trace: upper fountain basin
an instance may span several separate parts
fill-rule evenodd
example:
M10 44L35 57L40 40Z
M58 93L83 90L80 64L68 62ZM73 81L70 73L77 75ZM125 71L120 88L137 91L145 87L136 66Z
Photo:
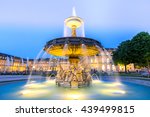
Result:
M69 56L69 57L73 56L77 57L82 56L93 56L99 53L100 51L99 47L100 48L102 48L102 47L101 43L96 40L90 38L82 37L60 37L62 38L57 38L49 41L47 42L44 48L45 51L50 54L56 56Z
M79 17L75 16L72 16L68 18L65 20L66 27L67 25L70 29L71 28L74 26L77 28L78 28L83 24L83 20Z

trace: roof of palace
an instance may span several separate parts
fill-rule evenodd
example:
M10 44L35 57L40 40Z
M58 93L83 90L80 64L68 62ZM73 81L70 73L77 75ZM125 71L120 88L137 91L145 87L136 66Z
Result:
M25 62L27 59L15 56L3 53L0 53L0 57L2 57L2 59L6 59L7 57L15 59L23 59Z

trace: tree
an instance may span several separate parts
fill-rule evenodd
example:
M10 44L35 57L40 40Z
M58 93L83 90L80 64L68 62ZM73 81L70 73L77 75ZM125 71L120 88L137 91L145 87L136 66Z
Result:
M148 65L147 61L148 55L148 54L150 51L150 37L149 33L143 32L138 33L136 36L135 35L131 41L130 45L131 43L131 46L130 51L132 52L131 57L131 62L139 66L143 67L147 67Z
M127 65L131 63L131 59L130 56L131 58L130 45L130 40L129 40L122 42L118 47L116 51L113 52L113 59L115 64L124 64L125 68L125 72L127 72Z
M147 52L145 56L145 58L147 62L147 69L148 73L150 72L150 52ZM150 75L148 74L148 77L150 77Z
M125 41L120 44L117 49L113 54L113 59L115 63L116 64L121 63L125 65L125 73L126 71L126 65L132 63L141 67L145 67L149 69L147 70L150 70L150 37L149 33L145 32L141 32L139 33L130 40Z

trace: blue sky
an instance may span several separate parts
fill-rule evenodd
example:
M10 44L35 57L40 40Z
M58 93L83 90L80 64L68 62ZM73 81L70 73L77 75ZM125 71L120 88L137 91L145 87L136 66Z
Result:
M125 40L130 39L136 34L141 31L150 32L150 14L149 16L150 8L150 0L0 0L0 52L6 53L17 56L24 57L34 58L42 48L46 42L54 38L63 36L63 25L64 19L70 16L72 11L72 7L74 6L76 7L77 15L83 18L85 22L85 33L87 37L90 37L98 40L102 43L104 47L118 47L119 43Z

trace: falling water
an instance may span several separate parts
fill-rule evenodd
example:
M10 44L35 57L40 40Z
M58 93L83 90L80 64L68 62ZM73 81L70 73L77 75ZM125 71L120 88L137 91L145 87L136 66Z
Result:
M65 23L64 24L64 37L67 37L68 36L67 27Z
M22 61L21 63L22 67L24 65L24 61L22 57Z
M10 66L11 65L9 57L7 55L6 62L6 66Z
M68 52L68 44L65 44L62 52L65 57Z
M90 73L92 72L91 65L89 60L93 58L95 63L96 62L100 67L101 62L99 62L99 58L95 55L96 56L89 57L89 55L90 51L88 51L90 48L88 44L84 45L86 44L82 43L81 48L78 51L78 48L77 47L77 52L79 51L79 54L82 54L80 55L74 55L74 53L70 55L70 43L67 43L67 40L64 44L64 48L61 44L59 46L61 49L63 57L62 58L62 62L58 57L52 56L49 58L47 59L50 61L46 61L49 67L53 66L52 67L52 71L50 74L49 70L46 69L43 63L45 61L48 50L52 47L50 46L44 53L43 49L42 49L34 60L33 66L29 77L28 83L31 83L32 83L31 78L32 72L34 68L35 67L38 72L45 72L42 75L46 75L45 74L49 77L46 77L46 81L50 81L54 75L58 74L57 75L55 78L57 86L69 87L72 88L72 87L87 86L91 83L91 80L96 83L97 81L103 83L100 81L100 77L95 73ZM72 12L72 17L71 18L74 18L71 21L76 21L76 19L80 19L79 23L81 24L80 28L78 27L80 29L81 33L79 33L77 29L77 31L80 35L81 37L85 37L84 24L83 20L78 17L77 16L76 12L75 7L73 7ZM35 91L39 92L39 90L35 90L37 87L42 90L46 85L40 81L40 83L33 81L36 82L30 85L33 86L35 87L30 92L32 95ZM66 29L70 27L65 24L67 21L69 19L70 21L70 17L64 22L64 37L71 36L68 34L71 34L71 29L69 30ZM106 50L101 48L102 47L98 47L100 52L104 52L104 53L106 57L107 53ZM58 68L54 70L54 71L57 70L57 73L53 75L53 68L56 67ZM115 86L119 84L113 84L114 88L115 88L117 87ZM111 61L111 58L109 54L108 56ZM115 91L116 94L116 89L112 92L114 93ZM72 48L73 51L76 48ZM93 90L96 90L97 86L96 88ZM48 92L50 91L48 88ZM72 27L71 27L72 29L74 28ZM29 87L30 84L28 84ZM82 93L85 94L85 92ZM79 36L78 34L76 35ZM68 56L70 57L65 57ZM99 68L98 66L97 69ZM105 93L105 88L104 91ZM35 66L36 64L36 68ZM79 84L80 82L80 86Z
M114 61L113 61L111 56L109 52L104 48L104 53L106 54L113 66L115 66ZM114 76L113 77L115 78L116 82L119 82L120 84L120 80L118 72L116 71ZM116 69L116 68L115 67L115 69Z
M101 48L97 46L96 46L99 50L101 53L102 59L106 60L106 59L108 56L109 60L109 64L110 62L114 67L115 65L110 54L105 48ZM107 73L110 72L110 75L109 77L108 75L109 79L113 79L111 78L114 77L115 81L116 82L120 83L119 75L118 72L115 72L115 74L111 74L112 71L113 73L112 69L111 71L107 71L106 69ZM108 62L106 61L103 63ZM102 60L102 62L103 62L103 61ZM112 75L113 75L113 76L112 77Z
M72 10L72 16L77 16L75 7L73 7Z
M27 68L29 65L29 58L27 58L26 65Z
M64 56L64 59L68 61L63 61L65 62L64 65L66 65L66 69L69 69L70 64L68 58L69 57L65 57L69 51L68 45L66 41L66 44L65 44L62 52Z
M13 57L11 57L11 65L13 65L13 61L14 63L13 58Z
M81 27L81 34L82 32L81 37L85 37L85 33L84 22L83 23Z
M98 83L102 83L101 79L100 78L97 74L94 73L91 75L92 81L93 84Z
M81 49L83 55L83 59L85 63L85 64L89 66L89 60L87 54L88 56L88 53L87 48L85 44L82 44Z
M36 69L38 69L40 71L41 70L41 72L38 73L41 73L45 70L42 69L43 67L44 58L46 58L47 54L49 56L46 51L43 51L43 47L42 49L38 54L36 58L35 57L34 61L31 72L30 73L27 84L28 84L29 82L30 84L33 79L31 77L33 73L33 70L36 64ZM49 49L53 46L51 46L46 50L49 51ZM40 79L41 79L41 78L40 77Z
M27 85L29 82L30 84L32 79L31 78L33 70L35 66L36 61L37 63L37 58L38 60L43 52L43 47L40 52L38 54L34 60L32 68L30 74L28 78L28 80Z
M5 69L4 72L6 72L11 64L9 57L7 56L5 65Z

